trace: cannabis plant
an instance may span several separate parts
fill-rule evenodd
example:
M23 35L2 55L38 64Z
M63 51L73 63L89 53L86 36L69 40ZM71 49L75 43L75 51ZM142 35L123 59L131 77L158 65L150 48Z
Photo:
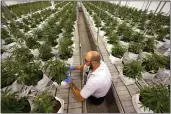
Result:
M166 28L163 28L159 29L155 32L157 32L157 40L162 41L163 41L164 37L168 34L169 34L170 27Z
M112 47L112 55L119 58L122 58L127 49L119 44L115 45Z
M9 32L4 28L1 28L1 37L5 42L6 46L7 45L11 43L15 41L11 38L11 37Z
M134 33L132 37L132 41L136 42L140 42L144 41L145 38L142 33L137 32L135 33Z
M155 38L148 38L145 42L145 46L143 50L143 51L148 52L152 52L153 53L157 42L153 39Z
M144 107L144 108L148 108L147 107L153 111L155 112L153 113L170 113L170 94L166 85L160 84L156 85L146 86L140 90L140 99L139 99Z
M39 56L43 61L47 61L48 60L54 56L55 55L51 53L51 49L49 45L45 44L44 44L40 46L39 49L39 54L40 52Z
M17 20L16 25L19 29L23 29L24 27L23 23L22 23L18 21Z
M5 44L7 45L15 41L13 40L15 39L10 38L6 38L8 39L5 39Z
M57 110L59 110L61 106L60 102L55 100L56 99L52 96L50 94L48 91L43 91L43 93L40 93L42 94L36 96L36 97L33 101L33 103L35 106L32 112L34 113L57 113ZM55 112L55 108L57 108L56 112Z
M17 63L9 57L8 58L3 61L2 60L1 75L1 88L11 85L17 78L18 76L16 74L19 68L18 67Z
M55 81L59 83L60 84L62 80L63 82L64 78L65 80L67 75L66 74L68 71L69 70L67 65L63 62L58 59L57 59L54 61L51 60L47 62L46 63L43 68L45 72L46 72L48 76L52 76L53 77L53 81Z
M169 56L168 58L158 54L154 53L150 55L146 55L145 59L144 57L143 59L142 66L144 66L146 71L148 72L155 73L157 72L159 68L165 68L166 66L166 69L169 65L169 62L167 61L170 61Z
M19 63L23 63L30 62L32 59L33 61L34 55L30 53L32 52L27 48L22 47L20 48L16 48L18 49L14 50L12 56L16 58L16 59Z
M16 25L16 24L14 21L13 23L9 23L9 30L10 34L14 36L14 38L18 41L22 41L25 37L24 33L21 32Z
M133 53L138 54L144 49L144 43L143 42L139 43L135 42L130 42L129 46L128 51Z
M59 52L58 52L60 59L64 60L68 60L67 59L72 57L73 55L73 47L69 45L73 45L71 44L73 43L71 39L60 39L59 42L59 47L58 48ZM69 46L71 47L68 47Z
M5 40L6 39L10 37L9 33L5 28L1 28L1 38Z
M16 97L18 97L16 92L12 93L11 94L11 89L6 88L5 91L2 91L1 96L1 110L2 108L1 112L4 113L30 113L31 107L26 97L18 98Z
M30 25L30 22L28 20L30 19L23 18L22 20L26 25ZM29 18L29 17L28 16L28 18Z
M63 35L64 38L72 38L74 35L73 34L68 32L64 32Z
M39 47L40 45L33 36L28 36L26 40L25 40L26 42L26 46L31 49L34 49Z
M43 35L44 31L40 29L35 29L37 30L33 31L34 37L39 40L43 38L44 34Z
M24 84L28 86L32 85L35 86L39 80L41 80L43 77L43 72L39 69L39 65L34 63L29 63L25 65L23 65L20 67L20 71L18 71L18 74L19 78L17 79L17 83L22 84Z
M117 33L120 37L126 29L127 28L128 28L126 24L127 23L122 23L122 24L118 26Z
M116 34L113 32L114 33L110 33L108 37L109 42L108 40L107 43L112 44L118 44L119 42L119 40Z
M131 41L133 32L131 28L128 27L123 31L122 36L123 36L122 40L126 42L130 42Z
M123 73L124 75L130 78L132 78L136 80L136 79L140 80L142 78L142 74L141 74L144 70L144 68L142 67L140 62L138 61L131 61L131 62L126 64L125 66L124 64Z

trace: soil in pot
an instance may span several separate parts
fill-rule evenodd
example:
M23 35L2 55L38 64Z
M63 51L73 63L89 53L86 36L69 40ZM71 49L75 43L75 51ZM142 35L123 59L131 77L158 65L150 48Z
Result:
M10 74L6 71L1 71L1 76L2 76L1 80L2 80L1 84L1 88L3 88L13 84L15 82L16 78L16 76L12 74Z
M31 109L31 107L29 101L25 98L27 97L24 97L20 99L19 102L19 103L23 103L24 105L22 109L22 112L26 113L30 113Z
M41 54L41 57L42 61L47 61L55 55L51 53L43 53L45 54Z
M51 80L54 82L57 82L59 85L61 81L62 83L62 80L57 80L53 77Z
M150 50L146 47L142 50L145 52L150 52L154 53L154 49L150 49Z
M52 102L55 104L51 112L52 113L57 113L61 107L61 103L57 100L54 98L52 98L51 101ZM41 110L38 108L32 112L35 113L46 113L42 111L44 110L39 111Z
M159 68L158 66L155 66L153 70L151 69L147 66L146 65L145 61L144 63L143 61L142 66L144 66L145 70L150 73L153 74L158 73L156 72L160 69Z
M52 102L55 102L55 106L53 108L52 113L57 113L61 107L61 103L57 100L54 98L53 97Z
M140 95L139 97L139 101L142 102L143 97Z
M1 54L2 54L6 51L4 49L1 49Z

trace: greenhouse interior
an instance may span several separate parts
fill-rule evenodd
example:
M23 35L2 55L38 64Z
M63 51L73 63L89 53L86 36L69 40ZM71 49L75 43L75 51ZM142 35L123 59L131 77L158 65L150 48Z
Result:
M127 0L123 1L119 0L112 1L72 0L57 0L41 1L37 0L17 1L2 1L1 2L1 113L170 113L170 5L170 1L135 1Z

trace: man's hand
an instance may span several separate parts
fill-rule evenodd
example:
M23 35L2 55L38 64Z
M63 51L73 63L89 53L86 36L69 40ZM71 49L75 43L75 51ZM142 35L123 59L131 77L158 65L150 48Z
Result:
M72 70L83 70L84 66L85 65L80 65L78 66L69 66L69 69Z
M70 74L68 72L67 77L64 81L68 83L70 83L72 80Z
M75 67L74 66L70 66L69 69L71 70L75 70Z

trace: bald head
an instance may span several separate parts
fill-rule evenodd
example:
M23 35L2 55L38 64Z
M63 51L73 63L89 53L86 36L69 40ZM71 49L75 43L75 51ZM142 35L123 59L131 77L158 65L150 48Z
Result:
M87 52L87 53L85 57L87 60L91 61L95 61L99 63L100 63L100 56L99 52L95 51L91 51Z

